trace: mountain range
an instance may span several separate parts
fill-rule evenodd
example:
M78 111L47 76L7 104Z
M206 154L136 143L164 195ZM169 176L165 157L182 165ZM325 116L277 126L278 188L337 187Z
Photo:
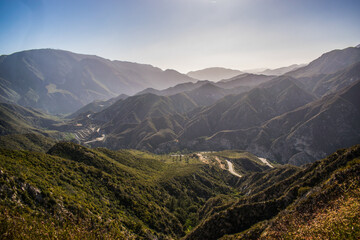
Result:
M246 150L280 163L289 163L300 165L323 157L341 147L347 147L357 143L360 139L359 124L359 101L356 95L360 78L360 48L347 48L342 50L334 50L319 57L306 66L296 69L278 77L245 73L234 77L216 82L202 81L181 83L162 90L147 88L132 96L122 94L109 100L95 101L85 106L68 116L68 120L58 120L44 126L40 124L43 120L31 121L17 113L24 113L20 106L12 106L13 113L9 112L10 103L3 104L3 111L11 121L2 120L3 133L50 132L56 136L71 135L79 142L91 146L100 146L112 149L133 148L157 152L165 152L183 150L210 150L241 149ZM88 58L109 63L113 62L93 56L75 54L74 56ZM23 129L35 129L31 131L18 129L21 126L30 126ZM65 53L73 57L71 53L59 51L61 56ZM49 50L52 55L58 51ZM37 68L45 70L45 65ZM22 123L14 126L15 121ZM39 111L35 116L40 117ZM9 95L3 94L3 98Z
M147 89L131 97L116 101L106 108L94 109L89 108L84 114L62 125L61 129L72 132L76 135L79 142L113 149L124 148L134 148L157 152L165 152L183 150L210 150L243 149L277 162L299 165L321 158L341 147L347 147L357 143L360 138L358 100L354 94L357 90L359 81L359 62L356 56L360 56L359 48L348 48L343 50L337 50L321 56L308 65L278 77L252 74L244 74L214 83L209 81L203 81L184 83L163 90ZM342 62L335 66L336 59L345 58L347 54L349 58L346 65ZM329 65L338 70L325 72ZM301 72L305 77L294 77Z

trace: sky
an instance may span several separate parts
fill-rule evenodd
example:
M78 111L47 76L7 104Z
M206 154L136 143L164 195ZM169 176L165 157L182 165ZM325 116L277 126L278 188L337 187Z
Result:
M208 67L223 67L241 70L259 68L275 68L295 64L308 63L327 51L360 45L360 0L354 0L0 0L0 55L9 54L23 50L45 48L62 49L78 53L93 54L110 59L150 64L165 69L174 69L184 73Z

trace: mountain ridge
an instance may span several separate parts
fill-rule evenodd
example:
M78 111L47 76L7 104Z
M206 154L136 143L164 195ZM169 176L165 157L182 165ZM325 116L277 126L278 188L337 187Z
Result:
M133 94L147 87L166 88L182 82L190 82L194 79L173 70L162 70L153 66L128 62L113 61L92 55L76 54L68 51L48 49L39 49L20 52L2 57L0 64L0 92L3 98L9 101L17 103L24 106L28 106L52 113L67 113L72 112L94 100L111 98L121 94Z

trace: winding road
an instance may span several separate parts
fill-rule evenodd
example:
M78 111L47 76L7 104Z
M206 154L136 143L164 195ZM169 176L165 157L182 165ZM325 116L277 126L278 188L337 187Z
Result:
M235 172L232 162L231 162L228 160L226 160L228 167L228 171L235 176L239 177L243 177L242 176ZM206 164L210 164L210 162L207 156L205 156L202 154L207 152L200 152L196 154L201 162L205 163ZM219 167L222 169L226 170L226 168L225 166L217 156L215 156L214 159L219 163Z

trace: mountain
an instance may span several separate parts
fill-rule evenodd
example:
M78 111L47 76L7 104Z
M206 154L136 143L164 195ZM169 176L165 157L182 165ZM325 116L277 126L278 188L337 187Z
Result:
M297 78L301 78L310 77L315 75L326 74L331 74L350 66L360 61L360 48L350 47L345 49L339 50L335 50L328 52L311 62L306 66L287 73L285 74Z
M256 73L259 74L266 75L279 76L291 71L292 71L305 66L307 64L295 64L285 67L278 68L274 69L266 69L262 71Z
M150 87L162 89L181 83L194 81L193 79L185 75L179 73L173 70L163 70L149 65L117 61L111 61L97 56L78 54L61 50L43 49L39 50L32 50L15 53L7 56L1 56L0 67L0 93L2 101L7 101L14 102L27 107L37 108L53 114L73 112L83 106L95 100L112 98L122 94L133 94L143 89Z
M323 74L310 77L303 78L297 79L304 87L307 91L311 92L317 96L320 97L336 92L352 84L360 79L360 61L353 64L335 73L325 75Z
M206 68L201 70L193 71L188 72L187 75L189 77L201 80L207 80L216 82L223 79L226 79L242 74L243 72L236 70L218 67L214 67L210 68Z

